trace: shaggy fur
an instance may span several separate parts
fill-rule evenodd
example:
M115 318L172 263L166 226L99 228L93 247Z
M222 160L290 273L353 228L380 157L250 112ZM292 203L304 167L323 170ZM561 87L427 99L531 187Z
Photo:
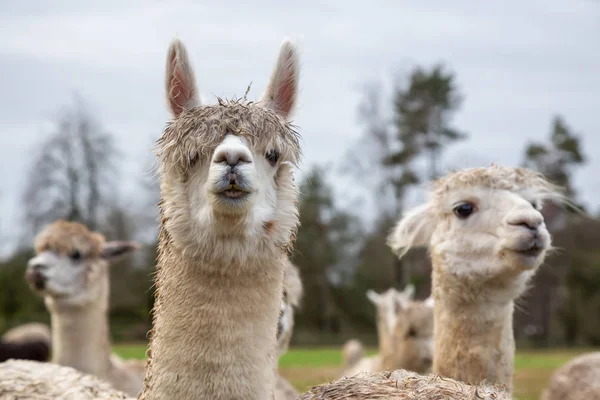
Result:
M58 255L69 255L76 251L80 252L83 258L89 257L90 258L100 258L105 241L102 235L88 230L84 225L61 220L49 225L35 237L35 250L37 254L50 251Z
M2 362L11 359L18 359L39 361L43 362L48 361L50 353L48 343L44 341L32 340L25 342L9 342L2 340L0 343L0 362Z
M124 362L111 353L108 322L109 284L109 263L121 256L138 248L137 244L129 242L105 242L104 237L97 233L91 232L82 224L63 221L57 221L40 232L36 238L36 247L37 255L29 261L25 277L34 291L43 296L47 307L51 314L52 328L52 361L58 364L75 368L85 373L95 375L110 382L118 389L135 396L142 388L145 361L134 361Z
M84 374L70 367L65 367L50 363L41 363L30 361L10 360L0 364L0 400L115 400L122 399L133 400L123 393L116 390L108 383L94 376Z
M502 387L481 385L474 386L450 379L434 376L422 376L412 372L400 370L369 375L365 374L349 378L342 378L332 383L315 387L300 397L299 400L353 400L374 399L397 400L512 400L511 396L504 391Z
M432 291L435 300L434 355L433 373L475 384L485 379L491 382L503 384L511 391L515 348L512 327L513 301L525 291L527 283L543 261L547 250L551 248L550 237L539 209L544 199L563 199L560 191L537 173L524 169L493 166L486 168L467 169L448 175L433 184L430 199L427 203L407 213L398 224L388 240L392 249L401 256L412 246L428 245L433 264ZM455 209L466 202L472 205L474 211L466 217L459 217Z
M282 297L285 263L298 226L297 190L293 182L292 168L300 156L297 134L287 118L294 104L298 65L294 48L288 41L284 43L264 99L257 103L242 100L222 101L213 106L201 106L196 98L187 98L197 90L182 86L195 80L182 42L174 41L169 50L167 70L167 100L173 116L158 144L161 197L160 205L161 225L159 239L154 318L144 390L139 399L269 399L274 393L276 363L276 334ZM226 199L222 181L233 174L237 185L248 193L238 200ZM265 156L279 153L279 158L272 163ZM231 164L232 156L242 161Z
M567 363L555 371L550 379L549 384L542 395L541 400L585 399L586 400L600 400L600 352L594 352L577 357Z

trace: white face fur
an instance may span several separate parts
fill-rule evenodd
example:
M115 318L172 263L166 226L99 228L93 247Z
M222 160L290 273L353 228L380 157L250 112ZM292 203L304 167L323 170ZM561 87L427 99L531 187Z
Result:
M44 251L28 261L26 277L31 287L38 293L59 300L75 303L84 303L97 296L99 290L94 283L98 281L109 264L103 260L90 261L82 258L79 252L69 255L64 255L49 251Z
M97 300L107 293L108 283L109 263L138 248L137 243L116 241L104 243L102 254L98 257L87 256L84 252L75 250L68 254L63 254L50 250L44 250L28 261L25 277L31 288L37 293L45 297L49 301L72 305L85 305Z
M227 217L246 217L245 224L252 230L262 229L262 223L273 217L277 201L275 178L280 162L278 150L272 149L268 152L271 163L264 154L256 154L250 150L248 140L244 137L232 134L228 134L214 152L210 160L208 171L200 165L194 167L190 174L190 178L186 184L189 195L191 209L197 213L195 217L200 221L210 220L210 216L215 214Z
M440 205L445 212L442 219L438 222L431 239L432 254L442 255L453 262L445 264L449 271L460 276L467 275L484 279L498 275L508 271L523 272L535 270L541 263L551 243L550 236L547 230L536 200L525 195L505 190L495 190L474 188L467 191L452 193Z
M494 278L499 278L512 288L511 295L519 294L524 289L527 281L543 261L547 251L551 246L551 240L540 210L544 198L560 198L558 194L554 193L538 178L528 186L524 183L513 183L514 174L534 173L520 170L493 166L486 169L468 170L461 172L466 176L483 171L490 176L497 173L507 177L505 185L513 190L477 186L443 192L427 203L408 212L400 221L391 235L388 242L394 251L401 256L411 247L428 245L437 270L447 272L458 278L468 277L470 282L486 282Z

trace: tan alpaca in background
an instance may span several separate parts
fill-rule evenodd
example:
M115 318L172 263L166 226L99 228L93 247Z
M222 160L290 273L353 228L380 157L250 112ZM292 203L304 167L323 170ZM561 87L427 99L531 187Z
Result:
M58 221L49 225L38 234L35 241L36 256L29 261L26 273L26 278L33 290L44 297L45 303L51 315L52 329L52 361L58 364L75 368L83 372L97 376L113 384L115 388L134 395L142 389L145 361L133 361L125 362L111 352L109 334L108 310L109 300L109 264L115 259L138 248L137 244L130 242L106 242L102 235L90 231L82 224L63 221Z
M282 305L277 331L278 335L277 340L277 357L279 358L287 352L292 337L294 324L294 309L299 307L303 289L298 268L288 260L286 263L284 281L284 287ZM294 387L284 378L277 372L275 387L275 400L293 400L298 397L298 393Z
M29 323L26 323L7 330L3 335L1 339L7 342L17 343L21 343L33 341L39 341L47 344L50 349L51 347L51 335L50 328L44 323L33 322Z
M600 400L600 352L593 352L576 357L556 370L552 375L548 385L541 396L541 400L585 399L586 400Z
M360 358L364 353L362 344L356 340L348 341L344 347L344 358L346 362L346 368L341 376L352 376L362 372L368 372L389 371L397 369L404 369L421 373L428 372L431 367L433 354L433 302L429 299L425 301L413 301L414 287L409 284L401 293L392 288L379 295L371 290L367 292L367 297L377 306L377 328L379 340L379 354L368 358Z

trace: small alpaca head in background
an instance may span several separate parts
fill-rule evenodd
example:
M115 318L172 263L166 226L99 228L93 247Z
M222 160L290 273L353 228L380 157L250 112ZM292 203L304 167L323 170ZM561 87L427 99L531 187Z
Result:
M299 307L303 289L299 273L298 268L287 259L286 264L284 282L283 293L277 330L277 354L280 357L287 352L293 331L294 323L294 309Z
M401 256L414 246L429 245L434 266L434 277L441 273L453 282L458 278L474 287L481 283L489 283L493 280L498 288L502 287L502 297L514 298L524 290L528 279L542 263L551 243L550 237L540 210L544 199L564 200L559 190L540 174L523 168L506 168L493 165L486 168L468 169L453 173L433 183L429 201L407 213L399 222L390 236L389 243L393 251ZM481 291L462 290L457 296L489 296Z
M377 324L377 330L381 340L383 337L390 338L397 324L399 312L407 307L414 295L415 287L409 283L401 293L394 288L390 288L386 291L380 294L370 289L366 292L367 298L376 306Z
M47 301L68 305L85 305L96 300L108 291L108 273L109 263L139 247L136 243L119 241L107 242L101 234L89 231L86 226L73 222L68 222L60 220L49 225L38 234L35 241L36 256L29 260L25 275L26 280L34 291L47 297Z
M210 245L211 253L221 257L225 252L233 260L241 256L229 241L229 247L215 250L213 245L224 238L236 240L250 236L267 237L281 247L288 246L297 225L296 189L293 183L292 170L300 158L299 137L289 120L296 98L298 82L298 65L296 51L291 43L284 42L265 94L259 102L247 101L245 97L237 100L219 100L217 105L202 105L199 99L194 72L191 68L186 49L180 41L175 40L168 50L166 80L167 103L173 116L157 145L160 164L163 218L164 224L176 244L200 254L209 253L201 246Z
M382 354L382 364L386 370L392 370L400 368L422 373L429 372L432 366L433 360L433 324L434 320L433 309L433 300L431 297L424 301L411 301L399 309L398 313L396 325L392 333L390 343L390 352Z

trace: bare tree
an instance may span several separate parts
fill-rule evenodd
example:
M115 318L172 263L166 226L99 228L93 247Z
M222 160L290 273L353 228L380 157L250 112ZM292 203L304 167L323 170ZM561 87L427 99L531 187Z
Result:
M74 104L64 109L57 120L53 131L39 146L29 171L23 196L24 216L27 229L26 235L27 239L44 225L60 218L84 223L92 230L101 230L102 211L117 197L117 173L114 161L117 155L112 136L104 130L100 124L86 108L81 100L76 98Z

